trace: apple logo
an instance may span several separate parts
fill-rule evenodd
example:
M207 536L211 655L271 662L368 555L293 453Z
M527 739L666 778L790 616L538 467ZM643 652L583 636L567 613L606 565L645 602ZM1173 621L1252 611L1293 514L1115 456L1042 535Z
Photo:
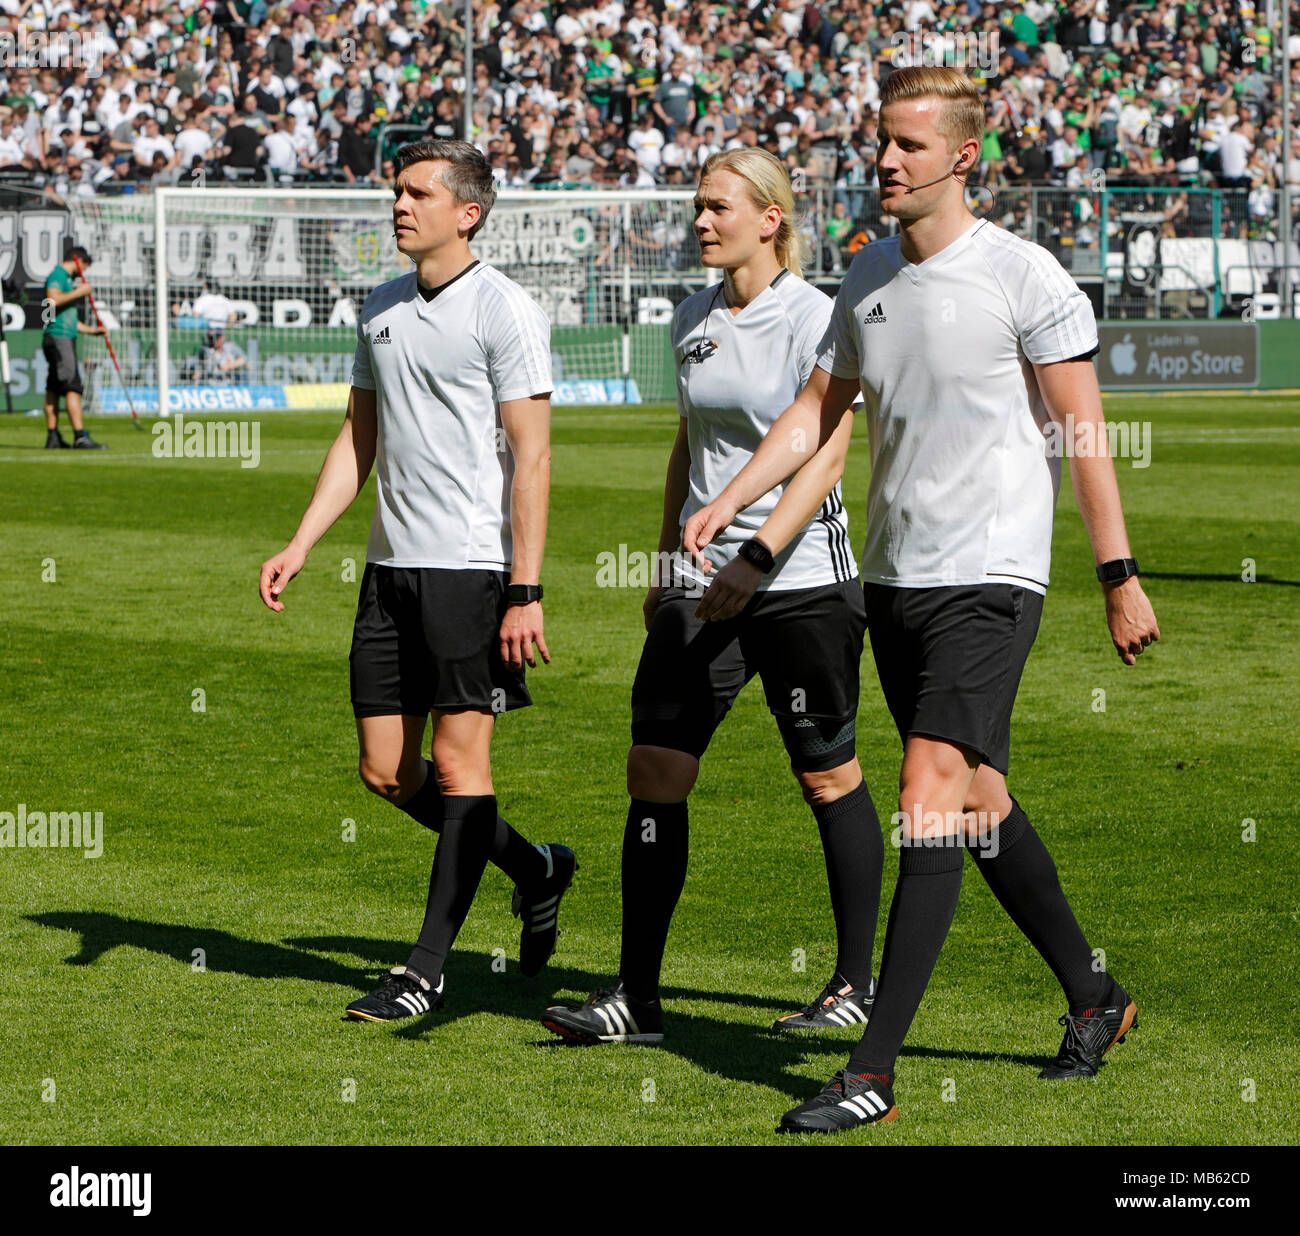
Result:
M1109 354L1109 359L1112 370L1119 376L1128 376L1134 374L1137 370L1136 355L1136 347L1131 341L1131 334L1126 333L1122 342L1112 345Z

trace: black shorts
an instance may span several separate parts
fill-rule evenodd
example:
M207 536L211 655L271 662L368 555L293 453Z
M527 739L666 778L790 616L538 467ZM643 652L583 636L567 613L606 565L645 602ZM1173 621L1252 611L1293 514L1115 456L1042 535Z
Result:
M824 772L855 757L855 729L865 617L861 589L856 579L807 589L768 591L756 594L738 617L722 622L704 622L693 616L700 599L676 587L665 590L647 636L632 692L632 743L681 751L699 758L743 687L757 673L761 677L768 706L775 717L795 770Z
M352 705L356 717L401 714L426 717L431 710L503 712L527 706L532 702L521 671L508 670L500 656L499 628L507 607L508 572L477 569L399 568L367 563L362 580L350 656Z
M885 698L903 741L913 734L944 740L974 752L980 760L1005 775L1008 771L1011 715L1023 668L1039 627L1044 597L1031 589L1004 584L926 588L899 588L867 583L864 588L871 645Z
M42 352L48 366L46 394L57 397L69 393L83 394L83 386L77 363L75 338L54 336L47 334L42 338Z

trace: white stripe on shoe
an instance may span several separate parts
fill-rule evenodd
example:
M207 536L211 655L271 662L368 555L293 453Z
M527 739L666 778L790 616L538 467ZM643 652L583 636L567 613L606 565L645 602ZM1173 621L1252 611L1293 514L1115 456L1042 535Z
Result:
M626 1033L630 1035L634 1035L639 1033L639 1028L633 1017L627 1004L624 1000L620 1000L616 1003L626 1027Z
M411 1014L418 1014L428 1010L428 1003L421 993L403 993L397 997L395 1002L408 1010Z
M608 1014L619 1036L625 1036L629 1033L627 1024L624 1019L626 1012L626 1007L619 1002L611 1002L607 1007Z

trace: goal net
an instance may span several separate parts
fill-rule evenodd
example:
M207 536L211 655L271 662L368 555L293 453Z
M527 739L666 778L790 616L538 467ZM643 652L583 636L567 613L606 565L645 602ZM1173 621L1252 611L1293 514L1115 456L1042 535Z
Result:
M370 290L412 268L394 245L391 223L391 193L383 190L176 188L121 199L76 199L71 204L75 237L94 257L89 276L122 370L120 378L101 339L82 337L87 409L98 413L137 413L344 408L356 339L356 317ZM475 256L517 281L543 306L551 323L555 404L673 400L674 378L668 330L674 306L713 277L701 267L691 230L693 190L549 191L503 190L471 248Z

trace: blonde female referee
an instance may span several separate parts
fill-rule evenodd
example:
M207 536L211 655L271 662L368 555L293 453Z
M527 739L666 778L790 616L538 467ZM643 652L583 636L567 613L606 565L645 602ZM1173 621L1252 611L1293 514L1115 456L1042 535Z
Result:
M871 964L883 859L882 831L854 751L859 665L865 630L865 611L838 482L852 427L847 421L797 479L748 508L704 553L714 570L732 561L752 578L756 595L742 613L724 622L706 623L695 612L711 576L678 555L683 522L723 490L810 376L832 309L832 300L802 279L791 184L780 162L763 150L745 148L714 154L701 169L694 224L704 265L723 270L723 280L685 299L675 313L672 334L678 371L679 426L667 469L659 561L673 554L677 565L667 587L652 587L644 603L647 637L632 692L632 743L627 765L629 804L622 854L622 946L618 981L578 1006L551 1006L542 1019L547 1028L576 1043L663 1041L659 979L671 918L684 884L688 852L688 799L713 733L746 683L758 673L804 796L818 822L825 852L838 945L837 972L811 1005L776 1022L776 1029L818 1029L867 1023L874 989ZM753 534L767 520L763 541Z

